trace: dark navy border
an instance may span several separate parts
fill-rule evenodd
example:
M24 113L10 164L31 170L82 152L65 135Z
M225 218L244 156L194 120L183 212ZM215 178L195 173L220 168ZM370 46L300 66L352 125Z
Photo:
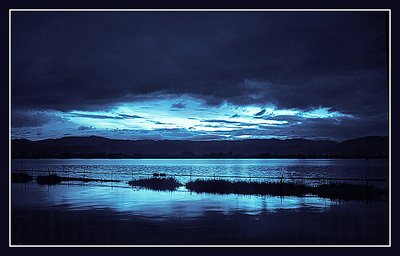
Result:
M400 89L399 75L400 71L399 64L400 57L399 53L400 43L399 39L400 27L400 9L398 0L262 0L256 1L250 0L244 1L212 0L163 0L148 1L142 0L116 0L112 1L100 0L0 0L0 61L1 65L0 88L0 109L1 113L0 132L0 156L1 160L0 171L0 219L1 223L0 230L1 239L0 244L1 254L6 256L11 255L102 255L176 255L242 255L246 256L261 255L321 255L325 256L332 255L360 255L364 256L373 255L398 255L400 246L399 235L400 228L399 221L400 214L399 209L400 182L399 173L400 146L399 133L399 113ZM153 9L167 9L258 9L391 9L392 25L392 47L391 51L392 63L392 80L391 93L392 99L391 114L392 130L391 136L392 155L392 246L388 248L272 248L95 248L9 248L8 219L9 215L8 202L9 189L8 184L8 166L9 146L8 142L9 130L8 117L9 113L8 106L9 102L8 81L8 17L9 9Z

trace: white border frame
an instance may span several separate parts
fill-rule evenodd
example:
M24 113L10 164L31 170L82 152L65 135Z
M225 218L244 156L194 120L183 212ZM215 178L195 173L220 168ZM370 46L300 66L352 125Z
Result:
M392 211L391 204L391 20L391 9L9 9L9 247L391 247L392 238L391 233L391 215ZM12 12L42 12L40 11L67 12L112 12L167 12L169 11L184 12L257 12L314 12L318 11L331 12L335 11L340 12L348 12L353 11L362 12L367 11L384 12L388 12L389 26L388 44L389 52L388 60L389 60L388 66L389 97L389 113L389 166L389 245L304 245L15 245L11 243L11 127L11 55L11 18Z

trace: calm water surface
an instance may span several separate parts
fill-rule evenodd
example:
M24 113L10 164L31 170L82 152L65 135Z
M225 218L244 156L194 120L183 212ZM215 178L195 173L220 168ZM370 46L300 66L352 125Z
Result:
M92 176L108 178L112 175L116 179L126 180L138 175L150 175L156 172L160 172L172 175L199 175L208 177L212 177L216 175L229 176L240 176L249 177L253 176L292 177L331 177L354 178L363 178L367 176L371 178L387 178L388 174L388 160L340 159L16 159L12 161L12 169L36 170L49 171L60 171L72 174L84 174L88 176Z
M211 244L350 244L386 244L388 237L388 201L338 201L312 196L294 197L200 194L190 192L183 186L172 192L154 191L130 186L126 183L132 178L149 177L156 172L174 176L182 183L199 178L211 178L215 176L237 176L226 179L241 180L237 175L246 180L270 180L266 177L307 177L378 178L388 179L388 160L293 159L109 159L17 159L12 161L12 170L26 170L35 176L55 172L62 176L113 179L122 180L114 183L104 182L63 182L56 186L39 185L34 181L24 184L12 184L12 243L23 244L172 244ZM320 181L296 180L311 185ZM387 187L387 182L377 182L379 186Z
M147 177L156 172L161 172L170 175L194 175L192 176L175 176L178 180L184 183L199 176L210 178L214 176L230 176L257 177L327 177L362 178L366 176L373 178L386 178L388 174L387 160L299 159L116 159L17 159L12 162L12 169L34 170L33 174L44 174L36 171L60 171L62 175L96 178L117 179L122 182L105 183L91 182L87 183L75 182L70 182L55 186L39 186L34 182L23 185L13 184L12 202L14 207L47 207L63 205L72 210L83 209L109 208L114 210L156 218L165 218L177 215L188 217L197 217L208 211L216 211L227 214L237 211L242 211L252 215L264 211L273 211L281 209L294 209L306 208L318 211L324 211L338 202L312 196L302 197L285 197L230 195L198 194L189 192L183 186L172 192L164 192L130 187L127 183L131 178ZM319 181L300 180L299 182L314 183ZM268 178L256 178L260 180L268 180Z

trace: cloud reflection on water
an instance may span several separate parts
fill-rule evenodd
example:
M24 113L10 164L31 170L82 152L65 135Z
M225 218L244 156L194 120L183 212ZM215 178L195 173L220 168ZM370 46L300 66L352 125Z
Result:
M298 210L301 208L306 208L318 211L323 211L327 209L332 205L337 203L327 199L309 196L305 197L291 197L228 195L200 194L190 192L181 187L178 191L170 192L154 191L143 189L134 189L124 187L92 184L80 185L61 185L49 187L32 184L28 184L25 189L21 189L18 185L13 185L13 206L38 207L56 207L62 205L71 210L79 210L108 209L130 215L138 215L143 217L161 219L173 217L192 218L197 218L202 216L208 212L217 212L228 215L238 212L243 212L250 215L255 215L265 212L274 212L281 209L292 210Z

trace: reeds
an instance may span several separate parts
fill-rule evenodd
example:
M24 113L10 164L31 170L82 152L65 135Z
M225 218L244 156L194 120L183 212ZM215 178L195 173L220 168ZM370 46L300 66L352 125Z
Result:
M143 179L135 179L128 182L129 186L136 186L149 189L163 191L163 190L168 191L172 191L181 186L183 185L174 178L145 178Z
M58 176L53 174L48 174L50 175L42 176L38 176L36 179L37 183L41 185L55 185L61 183L61 177Z
M60 177L62 181L75 181L88 182L120 182L120 180L110 179L96 179L90 178L72 177Z
M307 194L307 186L298 184L290 183L264 183L260 182L238 181L231 181L218 179L214 179L204 180L199 179L187 183L186 188L191 191L202 193L203 192L209 193L224 194L266 195L279 196L299 196Z
M90 178L70 177L61 177L57 175L51 174L50 175L44 176L38 176L36 179L38 184L43 185L53 185L61 183L63 181L73 181L90 182L118 182L121 180L107 179L94 179Z
M205 180L198 179L187 183L186 188L191 191L199 193L232 194L257 195L288 196L295 196L314 195L320 197L334 199L342 199L353 200L366 199L387 198L387 191L370 186L364 185L338 183L324 184L317 186L309 186L301 184L278 182L259 182L237 181L231 181L215 179Z
M332 183L328 184L323 184L316 187L312 187L311 190L312 193L320 197L328 198L333 199L347 199L352 200L350 199L357 200L378 198L388 198L388 191L383 189L379 189L369 185L362 185L343 183Z
M26 183L33 180L32 176L29 175L23 172L15 172L17 173L12 173L12 178L11 176L12 183Z
M353 200L388 199L388 190L379 188L366 184L333 183L314 186L281 181L277 182L243 181L232 181L220 179L199 179L186 183L185 187L190 191L201 193L228 194L257 195L286 196L302 196L309 195L333 199ZM140 179L133 179L127 183L131 186L135 186L148 189L162 191L173 191L183 185L176 179L172 177L165 177L162 173L158 173L152 177ZM99 182L118 182L121 180L105 179L97 179L74 177L62 177L52 174L45 176L38 176L36 179L38 184L54 185L66 181ZM12 183L24 183L32 180L32 177L23 172L12 173Z

